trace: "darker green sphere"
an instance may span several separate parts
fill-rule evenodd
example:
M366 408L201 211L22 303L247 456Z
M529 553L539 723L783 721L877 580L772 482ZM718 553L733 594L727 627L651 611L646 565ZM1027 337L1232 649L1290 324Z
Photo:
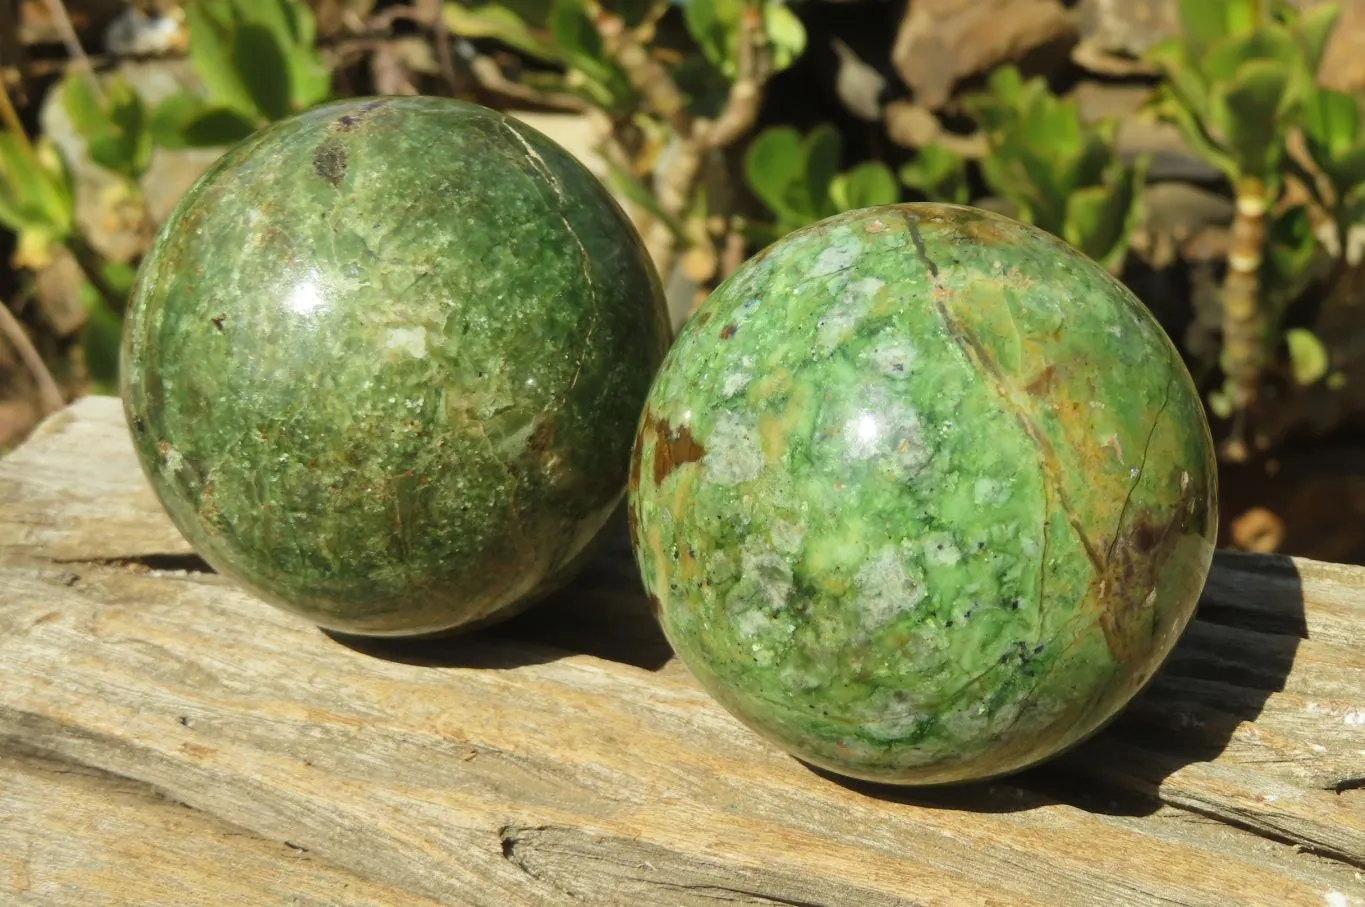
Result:
M1051 757L1102 727L1154 674L1191 618L1212 557L1216 522L1216 469L1209 429L1192 379L1161 327L1124 286L1073 248L1035 228L975 208L908 204L846 213L787 236L732 274L685 326L653 385L636 444L630 500L636 555L669 641L704 686L747 725L806 761L852 777L904 784L958 783L1008 773Z
M634 425L668 339L660 283L630 222L597 180L559 146L531 128L483 107L438 98L379 98L332 103L269 126L230 151L184 196L142 266L127 320L122 375L125 406L140 461L171 518L208 563L258 596L331 630L370 635L426 634L487 622L525 607L565 578L623 497Z

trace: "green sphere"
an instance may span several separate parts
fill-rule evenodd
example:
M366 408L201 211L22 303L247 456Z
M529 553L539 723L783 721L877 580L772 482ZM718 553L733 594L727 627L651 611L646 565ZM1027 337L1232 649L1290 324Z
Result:
M563 581L624 496L632 440L641 406L669 339L660 282L631 223L598 181L563 149L531 128L483 107L440 98L375 98L328 104L269 126L227 152L183 197L141 267L125 329L121 388L137 454L170 518L209 564L259 597L329 629L365 636L441 633L508 616Z
M915 204L850 211L789 235L751 260L719 287L684 327L653 384L634 447L629 505L636 557L667 638L699 682L745 725L812 765L859 779L915 785L963 782L1006 774L1045 760L1093 733L1121 710L1154 674L1190 620L1210 566L1216 531L1217 469L1207 420L1190 376L1161 326L1125 287L1075 249L1031 226L966 206Z

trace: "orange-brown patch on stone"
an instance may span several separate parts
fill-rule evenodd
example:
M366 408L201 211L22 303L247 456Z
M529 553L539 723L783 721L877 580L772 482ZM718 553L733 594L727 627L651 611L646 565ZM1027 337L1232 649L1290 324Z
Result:
M639 488L642 470L645 443L647 434L653 431L653 417L650 408L646 404L642 417L641 423L632 446L629 488L632 492Z
M1051 391L1056 382L1057 370L1055 364L1050 364L1037 374L1025 387L1026 392L1033 396L1044 396Z
M1102 576L1098 577L1094 592L1100 613L1100 625L1111 653L1121 664L1132 664L1141 660L1145 654L1156 624L1152 610L1156 605L1154 599L1162 571L1179 536L1180 511L1164 518L1147 508L1133 513L1114 541Z
M697 317L699 326L704 326L712 319L712 311L704 311L699 313Z
M638 518L636 510L634 506L627 506L627 520L628 528L632 549L639 549L639 533Z
M662 604L659 598L653 594L649 594L648 597L651 612L656 619L661 619L662 613Z
M667 420L656 420L655 425L656 439L654 449L653 474L654 483L657 487L676 469L689 463L700 461L705 454L705 447L695 440L688 425L684 425L674 431Z
M733 322L723 327L720 333L720 339L727 340L734 336L737 331L737 327Z
M556 423L554 417L550 416L539 421L529 436L526 443L526 451L535 454L544 454L553 444L556 433Z

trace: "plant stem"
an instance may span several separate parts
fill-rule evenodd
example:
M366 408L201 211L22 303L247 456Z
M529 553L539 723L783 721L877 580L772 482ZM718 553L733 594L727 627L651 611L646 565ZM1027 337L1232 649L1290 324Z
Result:
M1260 278L1266 234L1265 218L1268 206L1264 185L1258 177L1243 177L1236 186L1236 209L1232 230L1232 241L1223 296L1224 313L1223 324L1224 341L1223 368L1233 385L1235 406L1238 412L1244 412L1255 404L1266 359L1267 335L1267 317L1262 304Z
M51 373L20 323L5 304L0 304L0 332L6 336L35 380L45 415L58 411L64 406L64 398Z

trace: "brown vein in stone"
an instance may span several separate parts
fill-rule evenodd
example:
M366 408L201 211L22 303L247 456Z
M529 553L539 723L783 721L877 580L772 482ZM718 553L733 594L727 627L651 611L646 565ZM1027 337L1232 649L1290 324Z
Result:
M1169 405L1174 374L1174 369L1169 367L1171 362L1168 358L1168 378L1162 403L1154 417L1145 442L1138 468L1138 474L1133 478L1121 509L1105 561L1106 569L1112 564L1113 558L1132 499L1144 473L1152 444L1162 416ZM1172 350L1171 357L1175 356Z
M1066 516L1097 573L1103 573L1105 564L1084 529L1064 488L1058 468L1055 449L1009 390L1009 382L990 353L970 331L950 314L942 299L934 298L934 306L949 333L965 354L993 384L998 396L1009 408L1039 453L1042 469Z

